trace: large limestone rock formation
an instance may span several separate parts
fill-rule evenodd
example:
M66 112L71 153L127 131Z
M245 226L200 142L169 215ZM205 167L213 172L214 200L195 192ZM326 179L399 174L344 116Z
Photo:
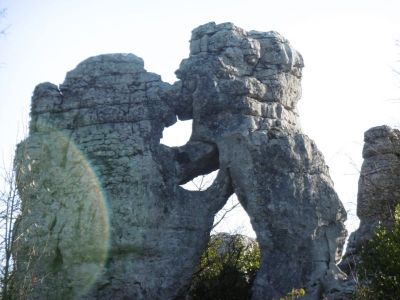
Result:
M17 161L19 188L23 202L23 212L17 226L14 250L17 264L16 283L22 297L33 299L171 299L184 295L197 261L207 242L214 215L234 191L249 215L261 249L262 263L253 288L253 299L278 299L293 288L307 288L307 299L321 299L323 295L331 297L341 283L342 274L336 266L346 234L343 223L347 215L335 192L321 153L300 128L296 106L301 94L300 80L303 62L299 53L277 32L247 32L230 23L220 24L209 23L193 30L189 58L183 60L177 74L180 80L172 86L162 82L159 76L145 71L141 59L131 54L104 55L88 59L68 74L61 87L48 83L37 86L32 101L30 136L18 146ZM176 122L176 115L181 119L193 119L193 131L190 141L183 147L170 148L160 144L163 128ZM178 186L201 174L205 174L219 168L219 174L212 186L204 192L187 191Z
M376 228L380 224L389 228L391 227L394 221L394 212L396 205L400 203L400 131L386 126L380 126L372 128L365 132L363 154L364 161L362 165L358 188L357 211L357 215L360 220L359 228L350 236L346 254L341 264L344 270L350 274L354 271L358 258L358 253L361 246L372 237Z
M145 71L141 59L131 54L125 55L116 54L90 58L68 73L64 83L59 87L49 83L39 84L33 95L29 138L19 145L18 154L19 187L23 201L22 217L18 225L18 238L16 242L17 286L21 298L38 299L173 299L188 284L198 258L207 242L214 215L222 206L230 193L230 184L220 185L219 180L206 192L189 192L179 187L175 169L176 151L159 144L163 128L175 122L175 114L158 95L160 90L166 88L159 76ZM230 181L226 175L223 180Z
M247 32L231 24L216 25L211 23L198 28L192 32L190 57L182 62L177 74L181 82L176 83L180 92L177 103L185 108L192 107L192 112L182 109L181 116L193 118L193 130L191 141L215 144L218 148L220 168L231 176L233 188L245 210L249 215L262 252L262 263L253 290L253 299L276 299L294 288L306 287L318 294L326 277L339 275L336 265L346 234L343 224L346 214L335 192L322 156L312 141L301 132L296 106L301 94L300 80L303 63L301 55L277 32Z

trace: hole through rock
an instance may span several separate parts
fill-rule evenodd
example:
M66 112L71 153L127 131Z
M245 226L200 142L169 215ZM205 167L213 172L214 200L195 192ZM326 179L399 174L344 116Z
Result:
M178 120L176 123L171 126L164 129L163 132L163 136L161 140L160 139L160 143L170 147L177 147L185 145L189 140L192 132L192 120L182 121Z
M210 234L214 234L222 232L226 232L232 234L242 234L256 239L256 235L253 229L248 215L238 200L236 194L233 194L227 201L222 209L215 215L213 229ZM178 120L175 124L164 129L163 133L163 137L160 142L160 143L170 147L177 147L185 145L189 141L192 131L192 120L182 121ZM208 174L199 176L180 186L183 188L189 190L204 190L211 186L218 174L218 169Z

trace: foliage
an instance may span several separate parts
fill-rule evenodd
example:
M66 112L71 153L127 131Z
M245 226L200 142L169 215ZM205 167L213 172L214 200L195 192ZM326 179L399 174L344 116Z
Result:
M189 293L193 300L200 299L205 300L209 299L218 300L241 300L250 299L251 293L251 287L260 264L260 251L257 242L239 234L231 235L224 233L220 233L211 236L208 246L206 250L201 257L200 263L192 280L192 284Z
M305 290L302 288L298 289L294 289L294 287L291 292L290 292L284 297L279 300L292 300L297 299L303 296L305 296Z
M380 300L399 299L400 291L400 206L397 206L395 213L395 220L392 228L388 229L381 225L377 229L374 236L362 248L360 254L360 261L357 267L357 273L361 283L357 293L357 299L373 299Z
M369 287L365 284L359 284L355 292L355 297L353 297L357 300L374 300L376 299L375 296L376 293Z

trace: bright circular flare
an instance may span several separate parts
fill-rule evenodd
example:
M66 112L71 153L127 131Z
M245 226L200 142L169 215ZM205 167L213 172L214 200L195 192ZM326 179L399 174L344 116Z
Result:
M53 299L69 299L78 298L87 293L102 272L108 255L110 230L108 211L105 197L100 183L88 160L72 139L59 130L44 128L37 132L31 133L30 137L21 144L18 156L19 188L23 206L21 222L19 233L25 237L17 242L17 265L24 274L18 275L28 277L20 281L34 294L40 294L46 289L46 295Z

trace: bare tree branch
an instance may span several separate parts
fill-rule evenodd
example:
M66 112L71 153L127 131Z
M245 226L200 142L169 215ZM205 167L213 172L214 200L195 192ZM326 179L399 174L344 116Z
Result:
M209 174L207 175L202 175L192 180L191 183L195 188L195 190L200 191L202 191L208 188L212 183L215 179L217 175L215 174ZM215 217L214 223L212 227L212 233L216 227L234 210L241 205L238 201L235 203L229 207L225 207L216 214Z
M3 26L5 25L1 25L0 28L0 35L5 35L10 26L11 25ZM0 10L0 25L1 23L1 19L5 18L6 16L7 9L5 8L1 9Z
M214 223L212 227L212 231L213 230L225 219L227 215L239 206L241 204L238 202L229 208L225 209L219 212L223 213L222 214L221 216L217 216L218 218L218 220L216 221L214 221Z
M9 299L9 285L13 268L14 267L13 263L11 249L12 251L13 232L15 221L20 211L20 199L17 191L16 182L16 174L13 166L7 167L4 165L1 171L0 177L1 179L0 204L0 258L1 280L1 289L2 299Z

